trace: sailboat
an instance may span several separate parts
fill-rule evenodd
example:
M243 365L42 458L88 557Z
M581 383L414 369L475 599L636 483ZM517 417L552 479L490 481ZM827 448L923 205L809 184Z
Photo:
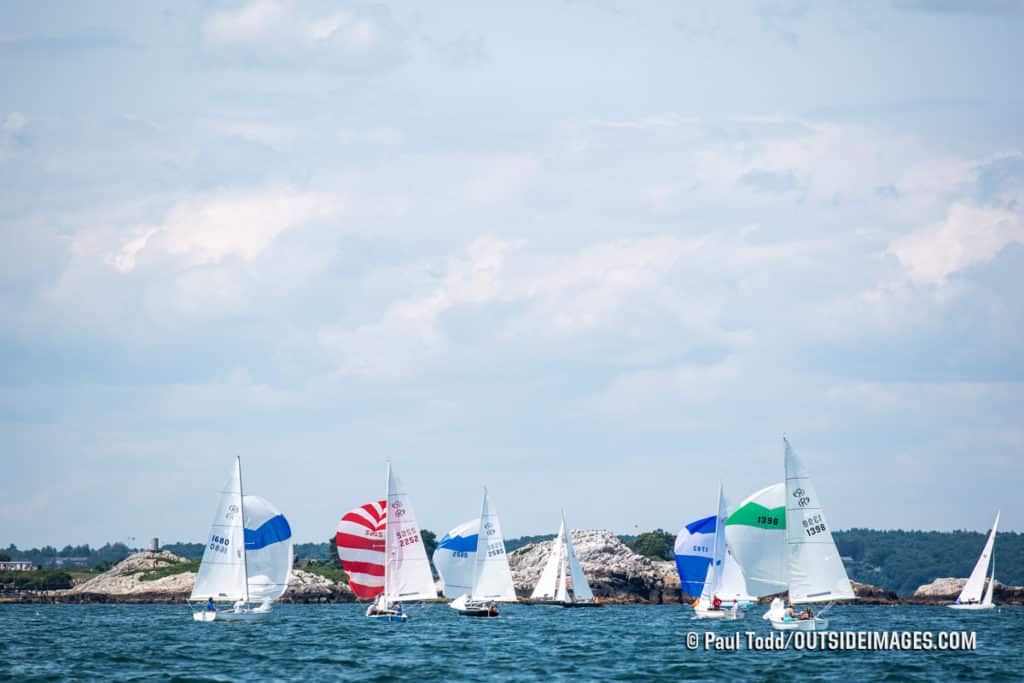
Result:
M727 544L725 536L725 509L724 498L720 492L719 516L713 515L686 525L682 528L677 536L674 549L677 571L680 577L682 591L689 596L699 596L693 605L699 617L717 618L738 617L742 615L740 609L752 606L755 598L748 594L743 573ZM721 602L720 609L710 609L716 596Z
M437 596L429 563L409 494L388 462L386 468L386 500L365 504L345 514L339 522L336 537L337 552L349 580L349 586L359 599L374 599L365 612L367 617L387 621L405 621L408 617L400 603L408 601L434 600Z
M786 542L788 549L788 590L791 607L798 604L829 602L856 598L825 517L821 502L806 469L784 437L786 486ZM773 629L815 631L828 629L828 620L821 617L802 618L788 612L780 598L776 598L763 618L769 620Z
M491 502L485 486L479 522L472 578L468 593L464 593L453 600L449 606L465 616L488 617L498 617L497 602L517 602L510 568L506 552L497 511Z
M999 521L1000 513L998 512L981 554L968 580L955 603L947 605L952 608L962 610L984 610L993 608L994 574L994 542ZM982 598L982 591L985 583L986 575L989 571L991 565L991 573L987 587Z
M194 587L189 600L199 608L193 611L194 620L203 622L222 621L248 621L264 619L270 614L273 602L286 591L293 560L291 530L286 518L268 501L258 496L243 495L240 458L236 457L231 473L222 490ZM234 603L230 609L216 608L218 602ZM203 600L207 601L205 607L201 606Z
M578 560L572 543L571 532L567 531L563 511L558 534L553 542L551 552L530 599L542 604L559 605L563 607L599 607L603 606L599 600L594 597L586 577Z

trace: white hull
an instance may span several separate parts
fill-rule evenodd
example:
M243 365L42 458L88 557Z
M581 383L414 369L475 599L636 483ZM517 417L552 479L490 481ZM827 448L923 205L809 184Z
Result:
M820 618L802 620L798 619L789 621L772 619L770 621L772 628L779 631L823 631L828 629L828 620Z
M366 617L387 622L403 622L409 618L403 611L401 613L394 609L389 608L385 609L381 609L374 603L367 608Z
M247 622L267 620L272 612L268 609L264 610L260 609L254 609L249 611L237 612L232 610L216 611L201 611L193 612L193 619L198 622L211 622L215 621L236 622Z
M951 604L947 606L952 609L973 611L994 609L995 605L993 604Z
M716 610L712 609L707 609L699 607L694 607L695 618L703 618L729 620L736 620L743 617L743 612L737 609L725 608Z
M490 601L477 601L471 600L464 595L457 598L449 604L450 608L454 609L464 616L487 617L493 618L498 616L497 604Z

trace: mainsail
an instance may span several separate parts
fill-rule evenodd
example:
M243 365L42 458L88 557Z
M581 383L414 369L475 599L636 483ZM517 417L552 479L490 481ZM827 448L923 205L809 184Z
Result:
M437 596L431 571L410 496L388 463L387 508L385 517L387 561L385 595L389 601L433 599Z
M223 486L207 540L197 578L189 600L201 600L209 598L232 601L248 599L246 578L240 461L237 457L228 481Z
M485 487L480 519L480 530L476 552L472 590L470 598L475 601L502 601L513 602L517 600L497 512L490 500Z
M258 496L244 495L244 531L249 598L254 601L274 601L286 591L293 560L291 528L287 520L268 500Z
M786 494L786 529L789 552L789 595L791 604L851 599L855 597L842 560L837 549L819 499L806 469L789 444L784 438L785 450Z
M746 589L751 595L760 597L785 591L788 586L789 572L785 531L786 527L786 488L783 482L757 491L742 501L726 520L726 537L727 543L746 580Z
M977 602L982 599L982 595L989 566L1000 516L998 511L996 517L980 556L974 568L957 601L962 604Z
M467 595L471 592L480 524L478 517L457 526L442 537L437 546L433 555L433 561L443 584L443 592L446 597L453 599L461 595Z
M346 513L340 520L336 535L337 552L343 568L349 579L349 587L359 599L370 599L384 592L385 571L384 562L386 518L386 501L382 500L372 503L367 503Z

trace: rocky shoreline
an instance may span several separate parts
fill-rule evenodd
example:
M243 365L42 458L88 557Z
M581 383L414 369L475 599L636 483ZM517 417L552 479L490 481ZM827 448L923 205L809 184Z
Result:
M168 604L186 602L197 576L194 571L175 571L188 560L167 551L155 552L146 551L133 554L106 572L65 590L27 591L0 594L0 603ZM607 604L686 604L693 599L682 593L674 562L652 560L635 553L611 531L572 531L573 545L595 595ZM852 605L941 605L953 603L967 579L940 578L917 589L912 596L900 598L895 592L867 584L852 582L857 599ZM288 587L280 602L309 604L355 602L355 597L347 585L309 571L293 569ZM517 594L522 598L528 597L539 577L552 545L552 540L528 545L509 554L509 559ZM1024 587L1005 586L997 582L994 594L998 605L1024 605Z

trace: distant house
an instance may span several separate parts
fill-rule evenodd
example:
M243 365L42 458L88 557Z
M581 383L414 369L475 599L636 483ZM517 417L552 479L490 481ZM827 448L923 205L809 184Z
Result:
M0 571L31 571L33 568L33 564L28 561L0 561Z
M87 557L55 557L52 564L56 567L69 566L87 566L89 558Z

